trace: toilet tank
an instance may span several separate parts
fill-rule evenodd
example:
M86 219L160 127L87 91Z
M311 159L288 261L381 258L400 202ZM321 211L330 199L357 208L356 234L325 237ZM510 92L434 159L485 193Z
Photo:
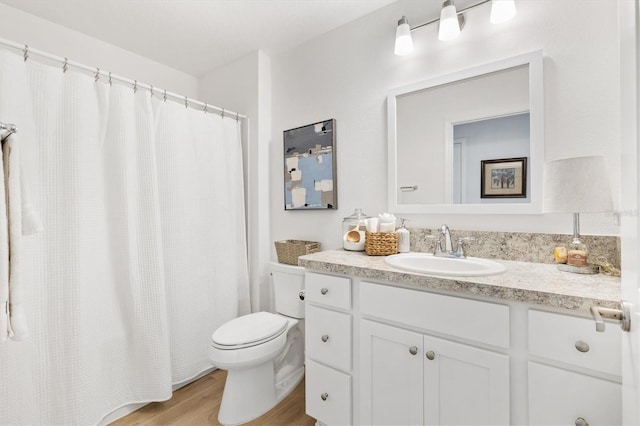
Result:
M295 318L304 318L304 301L300 299L299 293L304 290L304 268L302 267L271 262L270 266L271 270L271 275L274 289L275 305L275 311L284 315Z

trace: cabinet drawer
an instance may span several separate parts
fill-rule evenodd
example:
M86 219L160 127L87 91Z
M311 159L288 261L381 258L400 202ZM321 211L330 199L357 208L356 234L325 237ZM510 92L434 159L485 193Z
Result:
M509 348L509 306L437 294L416 290L412 290L366 282L360 282L360 308L362 313L372 316L446 334L505 348Z
M347 310L351 308L351 282L350 278L327 275L310 272L305 272L305 289L306 301Z
M615 324L607 324L605 332L595 332L595 322L589 318L584 318L535 310L529 310L529 352L534 355L591 369L618 376L621 376L621 328Z
M307 357L348 372L351 368L351 358L352 336L351 316L348 314L332 311L308 304L306 309L305 330L306 351Z
M582 418L590 425L622 425L621 384L533 362L529 362L528 370L529 380L529 425L569 425L578 424L575 420Z
M351 424L351 377L332 368L321 365L307 359L306 366L306 382L305 397L306 413L319 421L328 425L346 425Z

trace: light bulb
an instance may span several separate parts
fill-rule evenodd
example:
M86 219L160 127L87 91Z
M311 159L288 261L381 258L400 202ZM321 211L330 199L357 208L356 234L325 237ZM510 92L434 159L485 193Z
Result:
M460 33L460 25L458 20L457 11L452 0L448 0L443 3L443 7L441 11L438 36L438 39L442 41L447 41L456 38Z
M410 28L407 18L404 15L398 22L396 33L395 49L394 52L395 54L400 56L410 54L413 50L413 46Z
M490 22L493 24L497 24L505 22L513 18L516 14L516 8L514 0L492 0L492 5L490 17Z

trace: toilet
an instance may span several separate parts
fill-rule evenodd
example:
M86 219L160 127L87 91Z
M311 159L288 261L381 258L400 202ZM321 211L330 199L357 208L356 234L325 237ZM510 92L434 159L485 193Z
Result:
M224 425L235 425L248 422L269 411L291 392L300 382L304 375L304 351L303 336L298 320L304 318L304 268L272 262L270 268L274 291L276 313L260 312L245 315L231 320L214 331L209 348L209 359L214 366L228 371L217 421Z

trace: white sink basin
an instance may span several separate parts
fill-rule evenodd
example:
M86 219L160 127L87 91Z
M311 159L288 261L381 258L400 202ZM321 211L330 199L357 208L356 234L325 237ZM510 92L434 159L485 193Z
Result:
M403 253L385 257L385 262L392 267L408 271L429 274L449 276L484 276L501 274L506 271L506 267L498 262L485 259L469 257L463 259L453 258L437 257L427 253Z

